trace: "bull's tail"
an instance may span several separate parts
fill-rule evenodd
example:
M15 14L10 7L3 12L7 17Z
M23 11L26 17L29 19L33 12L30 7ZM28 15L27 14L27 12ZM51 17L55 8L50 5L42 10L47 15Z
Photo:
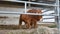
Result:
M23 24L22 23L22 15L21 13L19 20L19 25Z

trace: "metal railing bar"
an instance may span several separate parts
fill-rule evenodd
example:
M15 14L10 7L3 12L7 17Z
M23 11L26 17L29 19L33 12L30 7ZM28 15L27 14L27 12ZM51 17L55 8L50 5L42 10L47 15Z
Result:
M55 21L53 22L41 22L44 23L55 23Z
M32 2L28 2L26 3L35 4L42 5L53 6L57 6L59 5L48 4L42 3Z
M0 13L25 13L24 11L23 12L10 12L10 11L0 11ZM53 12L48 14L56 14ZM42 12L42 14L46 14L44 13L46 11ZM26 9L25 9L26 10ZM26 11L27 12L27 11ZM48 11L47 11L48 12Z
M51 17L43 17L43 19L45 18L49 19L47 18L55 18L55 16L53 17L49 16Z
M46 12L50 11L54 11L55 10L45 9L47 10L43 11L43 13Z
M43 20L46 19L55 19L53 18L43 18Z
M27 11L26 12L27 9L27 3L25 1L25 14Z
M27 2L25 3L35 4L42 5L53 6L57 6L59 5L52 4L40 3L35 2L23 1L8 1L11 2L16 2L23 3Z
M56 14L44 14L32 13L0 13L1 14L14 14L18 15L23 14L33 15L37 15L48 16L59 16Z

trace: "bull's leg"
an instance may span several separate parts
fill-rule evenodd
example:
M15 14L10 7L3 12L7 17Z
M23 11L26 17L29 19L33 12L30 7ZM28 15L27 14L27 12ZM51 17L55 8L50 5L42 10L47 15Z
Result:
M19 28L21 28L22 24L22 20L20 20L19 24Z
M31 27L33 26L32 22L30 23Z
M25 22L25 28L27 28L28 24L27 26L27 22L23 21Z
M26 27L29 29L31 28L30 22L32 21L27 21Z
M34 28L34 24L32 20L30 24L32 28L33 26Z
M27 25L28 30L29 29L31 29L31 26L29 22Z
M38 22L34 21L34 28L37 28L37 23Z

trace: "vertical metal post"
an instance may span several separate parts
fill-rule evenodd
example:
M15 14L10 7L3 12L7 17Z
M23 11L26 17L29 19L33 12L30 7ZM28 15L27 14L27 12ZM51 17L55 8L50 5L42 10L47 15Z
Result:
M59 8L59 0L56 0L56 5L58 5L56 8L56 10L57 16L58 14L56 21L57 19L57 26L59 30L60 33L60 17L59 19L60 15Z
M29 8L31 5L32 4L28 4ZM30 2L31 0L28 1Z
M25 14L27 11L27 3L25 1Z

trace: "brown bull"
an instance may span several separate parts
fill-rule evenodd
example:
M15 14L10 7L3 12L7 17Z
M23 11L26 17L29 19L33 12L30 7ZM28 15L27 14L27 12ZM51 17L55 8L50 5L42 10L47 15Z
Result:
M43 17L38 15L33 15L21 14L20 17L19 24L20 28L23 20L24 21L27 28L31 28L33 25L35 29L37 26L37 21L38 21ZM32 10L28 10L27 13L40 13L41 15L42 11L38 9L30 9Z

